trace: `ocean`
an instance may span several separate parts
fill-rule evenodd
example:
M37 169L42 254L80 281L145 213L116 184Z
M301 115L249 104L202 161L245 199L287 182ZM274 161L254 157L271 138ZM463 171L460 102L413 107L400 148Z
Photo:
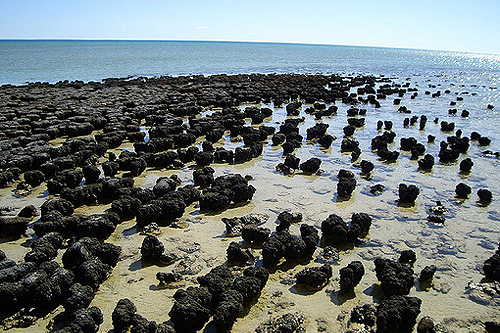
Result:
M106 41L42 40L0 40L0 84L22 84L26 82L55 82L62 80L98 81L108 77L171 76L198 74L275 73L321 73L366 74L397 76L410 75L450 75L484 77L497 83L500 76L500 55L408 49L348 46L270 43L182 41Z

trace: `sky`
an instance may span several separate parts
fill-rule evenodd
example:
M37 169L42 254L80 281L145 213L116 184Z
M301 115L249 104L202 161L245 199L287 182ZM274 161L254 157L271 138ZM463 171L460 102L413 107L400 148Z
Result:
M419 1L405 0L310 0L306 1L292 0L213 1L191 0L175 1L163 0L0 0L0 39L113 39L202 40L287 42L323 44L377 46L492 53L500 53L500 0L423 0Z

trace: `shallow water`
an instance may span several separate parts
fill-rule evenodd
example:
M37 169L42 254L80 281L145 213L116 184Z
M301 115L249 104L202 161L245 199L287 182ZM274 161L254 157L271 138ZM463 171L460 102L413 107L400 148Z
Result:
M305 294L296 290L291 282L294 274L306 265L282 266L272 274L258 301L245 317L237 319L232 332L250 332L270 317L297 311L305 314L307 331L344 331L350 311L355 305L379 301L380 292L375 275L373 260L377 257L397 259L403 249L412 249L418 254L414 269L417 275L425 266L433 264L438 267L432 288L421 291L417 283L409 295L423 299L421 317L428 315L453 332L476 332L482 329L481 322L500 318L500 307L492 302L482 303L472 300L465 291L469 281L480 282L483 276L481 269L483 262L492 255L500 239L500 189L496 175L500 166L500 159L482 155L484 149L472 141L467 155L462 153L457 163L444 166L437 161L431 172L417 171L417 161L411 160L409 153L402 152L396 163L382 163L370 148L371 138L377 135L376 120L391 120L397 136L389 150L399 150L400 138L413 136L426 147L426 152L437 157L440 142L453 133L443 133L433 119L453 121L466 137L474 130L493 139L488 149L499 151L500 134L496 129L499 118L496 110L487 110L486 105L490 103L498 107L500 99L494 82L443 76L403 78L394 80L419 88L419 96L413 101L407 92L401 103L413 111L410 115L398 113L392 97L380 101L382 108L376 109L369 105L358 106L367 109L366 125L353 134L362 149L361 159L373 161L375 168L370 179L360 177L360 170L352 165L350 154L341 154L340 149L348 106L337 101L339 114L320 120L329 125L327 133L337 137L330 149L323 149L317 144L304 141L295 154L303 161L311 157L320 157L322 174L285 176L275 171L275 166L282 161L282 149L271 146L270 137L261 157L238 165L214 164L215 176L231 173L253 176L250 182L257 190L252 201L246 205L229 209L220 214L210 215L201 213L196 205L189 207L178 223L182 228L162 227L160 239L167 249L180 255L189 270L178 263L162 268L156 266L142 267L139 250L143 237L134 228L134 220L122 223L107 241L122 246L122 258L107 280L102 284L92 303L103 310L105 320L99 330L105 332L112 330L111 313L119 299L126 297L134 302L143 317L160 322L167 320L175 289L158 289L155 274L159 271L184 270L185 286L195 285L195 277L226 261L225 251L231 240L241 241L240 237L226 239L221 218L256 213L268 214L270 218L265 226L275 231L277 214L285 210L303 213L305 223L321 228L321 222L330 214L336 214L348 221L353 212L366 212L374 219L365 244L350 250L340 252L340 262L333 262L333 278L325 288L313 294ZM339 270L354 260L362 260L366 273L351 299L339 299ZM194 166L189 165L181 170L149 170L136 179L136 186L152 187L158 177L178 174L183 185L191 184ZM357 186L350 200L339 201L336 194L337 172L341 169L352 170L356 176ZM29 202L39 206L45 199L42 189L25 199L15 198L8 189L1 192L0 206L13 206L21 208ZM401 182L417 185L421 191L414 207L399 207L397 188ZM1 247L10 258L20 261L28 251L27 242L33 234L31 228L28 237L2 243ZM438 200L448 209L444 226L427 223L428 209ZM421 132L417 125L403 128L403 118L424 115L428 117L427 127ZM470 118L448 115L450 101L456 100L457 93L465 99L452 108L470 110ZM473 192L467 200L456 200L454 190L459 181L468 184ZM283 108L274 108L274 115L265 120L265 125L277 127L287 117ZM493 194L493 202L485 207L478 205L476 191L487 187ZM459 162L466 157L472 158L474 165L469 175L459 174ZM302 136L306 137L306 130L319 121L301 111L307 121L300 125ZM110 206L80 207L77 212L88 214L102 211ZM369 193L370 186L378 183L385 185L385 191L376 197ZM217 145L233 148L244 144L230 142L228 133ZM441 97L435 98L424 94L425 90L442 92ZM429 133L436 136L435 144L426 144ZM50 318L38 320L37 327L42 328ZM289 231L297 236L299 226L294 224ZM310 261L306 266L317 266L320 262ZM253 253L260 259L260 251L256 248ZM131 145L126 143L121 149L130 149ZM216 331L208 325L206 332ZM318 247L314 259L321 252ZM429 88L429 83L440 86ZM443 93L450 88L451 94Z

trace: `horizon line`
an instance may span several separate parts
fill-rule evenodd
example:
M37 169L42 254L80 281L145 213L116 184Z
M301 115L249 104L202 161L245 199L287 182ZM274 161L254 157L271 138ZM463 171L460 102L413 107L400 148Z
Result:
M370 45L340 44L327 43L309 42L279 41L244 40L224 40L184 39L166 39L144 38L140 39L118 38L113 39L111 38L0 38L0 41L106 41L143 42L203 42L210 43L208 42L221 43L242 43L265 44L305 45L310 46L330 46L353 47L379 48L384 49L399 49L403 50L426 51L448 52L476 54L481 55L492 55L499 56L500 52L480 52L457 50L434 49L413 47L391 46Z

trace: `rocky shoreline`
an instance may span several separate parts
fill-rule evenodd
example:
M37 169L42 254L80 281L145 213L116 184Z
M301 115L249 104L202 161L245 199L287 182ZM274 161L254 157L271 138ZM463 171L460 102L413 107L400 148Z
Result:
M391 235L391 242L407 243L390 249L377 237L384 228L381 216L390 216L394 206L405 216L414 214L420 225L396 231L416 230L425 237L432 228L444 228L465 210L479 210L488 222L488 209L495 211L497 186L492 178L478 185L467 180L485 165L482 159L499 155L488 149L492 141L478 129L467 133L446 117L457 117L466 122L471 112L452 108L469 95L429 85L429 89L385 77L293 74L273 75L254 74L123 79L108 79L98 82L31 83L25 86L0 86L0 186L2 190L0 281L1 309L4 329L26 330L43 324L51 332L96 332L113 328L115 332L193 332L198 330L276 332L326 331L385 332L416 329L420 332L446 332L484 328L491 333L498 329L500 265L498 244L500 232L486 224L475 237L488 244L480 262L486 276L450 302L474 302L488 310L488 315L455 324L452 319L439 316L425 303L431 294L445 287L433 281L435 274L446 280L460 274L460 267L448 268L449 258L441 257L433 263L425 254L444 240L411 246L411 240ZM426 192L435 177L446 177L452 170L459 178L446 205ZM427 114L409 116L412 102L422 99L441 101L442 120ZM301 304L284 301L293 294L319 302L322 314L335 313L335 319L313 318ZM399 166L409 162L415 175L429 179L422 183L398 177ZM299 209L301 198L320 210ZM462 259L452 248L439 253ZM273 186L283 186L288 194L274 193ZM389 205L385 199L391 190L395 193ZM161 308L161 318L149 307ZM422 199L429 208L417 209ZM362 292L359 283L372 285ZM450 217L445 205L456 211ZM469 201L469 209L458 206ZM474 270L475 278L484 272ZM273 311L260 311L273 305ZM491 103L482 108L495 109Z

